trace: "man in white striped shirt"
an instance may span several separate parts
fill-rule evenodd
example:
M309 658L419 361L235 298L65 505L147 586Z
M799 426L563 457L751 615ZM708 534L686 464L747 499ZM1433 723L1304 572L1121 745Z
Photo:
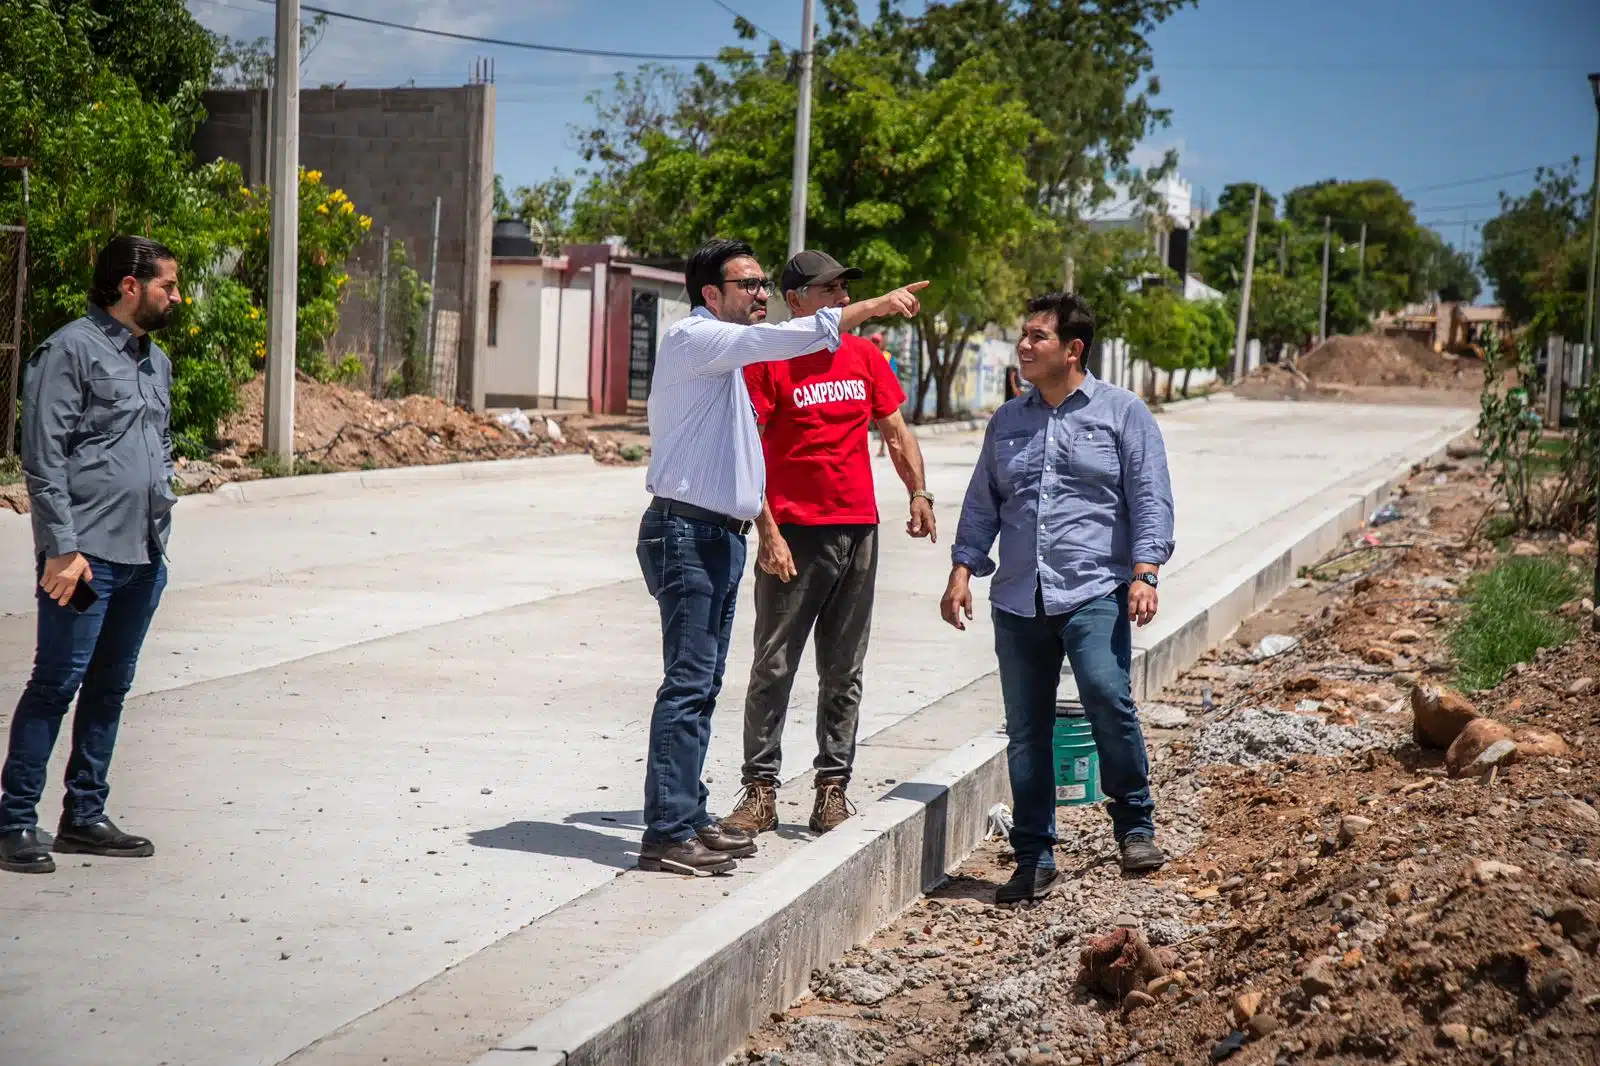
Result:
M640 525L637 553L649 593L657 600L662 619L664 674L652 713L646 775L641 869L693 875L723 874L757 851L752 836L720 826L706 811L708 791L700 779L711 734L711 718L722 683L738 589L746 559L745 535L760 512L765 485L764 454L741 368L752 363L781 360L839 346L839 337L875 317L916 315L921 281L878 297L775 325L766 323L766 302L773 288L746 241L711 239L688 262L686 280L693 312L665 332L657 353L649 404L652 457L646 484L652 499Z

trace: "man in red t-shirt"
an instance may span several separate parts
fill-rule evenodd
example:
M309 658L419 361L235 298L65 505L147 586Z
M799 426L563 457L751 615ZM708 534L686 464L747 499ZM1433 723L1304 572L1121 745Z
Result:
M815 800L810 826L819 833L835 827L852 813L845 795L853 764L877 564L878 513L871 464L868 426L876 424L909 495L908 535L936 540L932 495L927 491L920 447L898 410L906 397L882 352L864 339L845 334L838 349L745 368L746 383L762 433L767 471L766 499L756 525L760 540L755 587L755 654L745 706L743 795L723 824L755 834L775 828L782 732L796 669L814 627L819 682ZM863 276L822 252L806 250L793 257L783 269L779 287L792 314L802 316L849 304L848 282Z

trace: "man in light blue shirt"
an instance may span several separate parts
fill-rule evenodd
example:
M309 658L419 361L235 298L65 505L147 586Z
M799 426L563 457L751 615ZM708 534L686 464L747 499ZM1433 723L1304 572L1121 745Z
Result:
M997 902L1016 902L1046 895L1056 883L1054 860L1056 788L1053 748L1057 692L1063 660L1069 661L1098 751L1100 775L1126 871L1157 869L1166 859L1156 846L1145 746L1130 691L1131 623L1146 625L1157 614L1157 573L1173 552L1173 502L1162 437L1151 413L1134 394L1095 379L1084 367L1094 334L1093 313L1077 295L1060 293L1031 300L1018 351L1022 376L1033 388L1006 402L992 417L964 502L952 554L953 568L941 607L945 621L961 630L972 616L971 576L993 576L990 595L1009 740L1008 763L1013 795L1016 873L997 895ZM988 557L998 535L999 564Z
M878 297L772 325L764 320L772 286L746 241L713 239L696 251L687 264L686 283L693 312L667 330L657 353L649 402L652 457L645 485L653 498L640 523L637 553L648 591L658 603L662 619L664 674L652 712L646 774L641 869L699 876L726 872L757 851L752 836L717 824L706 812L708 791L700 779L711 735L711 720L725 667L738 588L746 560L745 537L761 509L765 485L765 458L742 367L838 348L840 335L875 317L916 315L921 281Z

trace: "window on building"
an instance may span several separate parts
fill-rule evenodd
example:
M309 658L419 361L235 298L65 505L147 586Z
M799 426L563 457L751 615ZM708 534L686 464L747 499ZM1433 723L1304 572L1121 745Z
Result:
M498 320L500 297L500 282L492 280L489 293L488 314L488 346L493 347L497 346Z

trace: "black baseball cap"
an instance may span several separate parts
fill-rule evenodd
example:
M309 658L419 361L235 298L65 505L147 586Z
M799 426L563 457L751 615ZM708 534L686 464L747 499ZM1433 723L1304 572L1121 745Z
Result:
M812 284L825 284L839 279L856 280L863 278L865 273L859 268L843 266L826 253L814 250L803 250L788 260L782 272L779 286L780 292L786 293Z

